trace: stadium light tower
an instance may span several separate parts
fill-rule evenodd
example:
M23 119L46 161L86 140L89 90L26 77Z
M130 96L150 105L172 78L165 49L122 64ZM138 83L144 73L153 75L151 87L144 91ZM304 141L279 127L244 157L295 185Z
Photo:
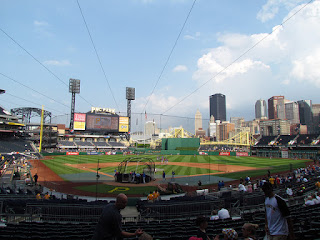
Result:
M126 91L127 107L127 117L129 118L128 135L128 140L130 139L131 127L131 100L135 100L135 88L127 87L126 86Z
M75 101L75 94L78 93L79 95L80 91L80 80L78 79L70 79L69 82L69 92L72 93L71 109L70 126L69 128L70 130L73 129L74 125L74 119Z

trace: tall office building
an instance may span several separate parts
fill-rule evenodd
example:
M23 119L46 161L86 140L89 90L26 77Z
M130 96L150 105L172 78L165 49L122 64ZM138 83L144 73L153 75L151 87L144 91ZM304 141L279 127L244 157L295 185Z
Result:
M197 130L202 129L202 115L198 109L195 115L195 135L197 132Z
M319 133L320 131L320 104L312 104L313 120L315 133Z
M299 110L300 124L305 125L307 125L308 131L308 133L313 133L313 120L312 105L312 101L310 100L300 100L299 102L298 100Z
M209 99L210 103L210 117L212 116L216 119L214 120L226 121L226 96L220 93L216 93L218 94L211 95Z
M284 119L285 114L284 97L285 96L274 96L268 99L268 118L271 119Z
M261 100L257 100L255 106L255 118L258 119L266 119L267 117L267 105L265 100L259 99Z
M288 102L290 103L285 103L285 111L286 119L290 121L291 124L298 124L300 123L299 112L299 106L297 102Z

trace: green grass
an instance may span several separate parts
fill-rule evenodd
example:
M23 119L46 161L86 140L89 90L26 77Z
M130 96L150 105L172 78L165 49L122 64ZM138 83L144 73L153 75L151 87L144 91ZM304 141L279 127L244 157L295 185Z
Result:
M279 159L275 158L270 159L268 158L224 156L205 156L195 155L197 156L189 155L185 156L179 155L170 155L165 157L169 158L169 162L179 162L202 163L221 164L259 168L258 170L243 172L230 173L216 176L223 176L238 179L238 178L247 174L253 176L265 175L268 168L272 173L290 170L290 163L294 169L305 165L306 160ZM67 163L70 164L77 164L92 163L97 164L98 159L100 163L115 162L121 163L125 159L131 157L145 157L150 158L154 161L158 160L156 155L124 156L120 155L79 155L75 156L56 156L49 160L42 160L42 162L53 170L56 174L73 174L80 173L85 171L64 165ZM168 177L171 176L171 172L174 171L176 175L189 175L213 173L217 171L194 167L190 167L171 165L160 165L160 161L156 163L156 168L162 169L166 172ZM115 167L107 167L100 170L101 172L113 174ZM127 172L134 171L141 171L135 167L137 166L127 166ZM156 173L158 174L162 174L162 170ZM161 155L159 159L161 160Z

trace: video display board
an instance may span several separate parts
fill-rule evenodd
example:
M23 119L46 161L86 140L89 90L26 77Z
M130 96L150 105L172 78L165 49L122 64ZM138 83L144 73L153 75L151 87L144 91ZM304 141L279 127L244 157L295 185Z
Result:
M74 113L74 130L85 130L86 118L86 114L80 113Z
M127 117L119 117L119 132L128 132L129 130L129 118Z
M107 115L91 114L87 114L86 123L86 130L107 130L111 131L118 132L119 128L119 117L117 116Z

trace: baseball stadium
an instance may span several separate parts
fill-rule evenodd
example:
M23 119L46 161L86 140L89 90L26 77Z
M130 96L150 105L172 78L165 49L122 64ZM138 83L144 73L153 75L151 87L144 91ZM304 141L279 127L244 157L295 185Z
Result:
M0 240L211 240L320 240L320 114L319 82L320 46L317 40L320 23L320 0L302 1L199 1L171 0L77 1L2 1L0 11L1 20L0 123Z
M280 135L255 138L247 133L236 136L223 142L207 141L193 136L183 129L175 129L169 138L152 141L147 145L132 144L121 131L110 131L108 140L100 141L101 136L97 129L107 127L102 124L93 129L85 126L81 134L66 132L60 134L53 124L43 124L42 130L43 143L46 147L39 151L42 140L38 129L26 128L28 124L19 123L17 118L3 110L3 115L7 114L6 119L2 125L0 150L2 159L1 184L1 221L4 226L0 233L2 239L92 239L99 219L105 206L114 203L120 194L125 194L128 198L128 207L122 211L122 226L125 231L132 232L138 227L155 239L187 239L198 234L195 221L199 215L209 218L222 209L228 209L229 217L208 222L207 234L219 235L222 228L228 227L241 234L241 227L247 222L255 222L259 227L256 233L257 239L261 239L265 236L264 223L264 194L260 187L264 181L274 181L274 191L287 200L291 213L296 220L294 226L294 234L302 239L316 239L318 233L316 227L320 205L304 206L306 197L316 190L319 174L318 151L319 135ZM165 229L175 226L175 230L169 233L158 228ZM287 190L290 185L295 195L288 195ZM75 113L75 119L80 119ZM310 214L310 219L305 214Z

